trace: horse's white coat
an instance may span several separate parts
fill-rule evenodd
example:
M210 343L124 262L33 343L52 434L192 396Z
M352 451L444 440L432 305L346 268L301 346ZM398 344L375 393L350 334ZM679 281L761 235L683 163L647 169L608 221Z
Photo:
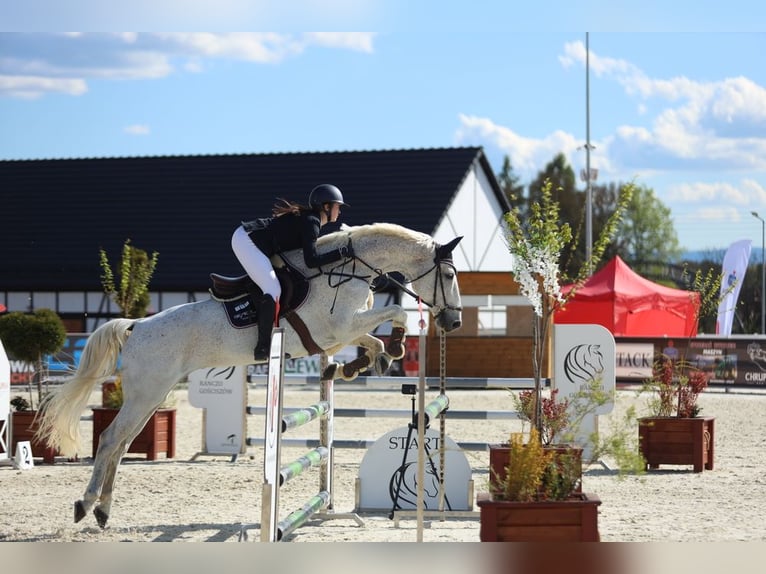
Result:
M98 501L94 511L100 526L105 526L111 506L113 484L120 461L130 443L176 383L195 370L207 367L252 364L257 328L236 329L230 326L219 301L210 299L177 306L140 320L116 319L98 328L89 339L74 377L47 398L42 407L40 436L66 456L78 454L80 447L79 418L87 404L92 388L114 373L120 349L122 354L121 374L125 402L113 423L102 433L91 479L82 500L75 503L75 521L79 521ZM455 270L449 263L436 263L438 246L429 236L391 224L375 224L351 228L320 238L319 251L335 249L351 240L357 260L337 264L312 280L309 295L298 311L316 343L330 355L348 344L363 345L372 365L390 365L390 357L384 358L383 342L367 333L387 321L406 329L406 313L399 305L371 309L370 284L377 276L367 265L380 273L399 272L412 282L412 289L428 304L439 325L448 331L460 326L460 297ZM285 351L293 357L305 356L307 351L290 325L285 326ZM288 262L309 277L316 272L306 268L300 250L286 254ZM343 281L342 273L355 276Z

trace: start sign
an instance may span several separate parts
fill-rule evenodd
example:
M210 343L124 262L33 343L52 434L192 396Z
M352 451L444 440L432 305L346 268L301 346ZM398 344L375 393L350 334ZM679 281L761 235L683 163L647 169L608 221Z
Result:
M409 427L402 427L391 431L381 437L368 449L361 462L358 476L359 482L358 511L377 511L397 509L407 510L416 508L417 494L418 438L416 431L409 432ZM471 468L463 451L453 440L445 436L444 445L441 444L440 433L429 428L425 432L425 448L427 459L425 465L424 504L426 510L439 510L439 479L440 447L445 446L444 486L445 492L444 510L472 510L472 502L469 498L471 491Z

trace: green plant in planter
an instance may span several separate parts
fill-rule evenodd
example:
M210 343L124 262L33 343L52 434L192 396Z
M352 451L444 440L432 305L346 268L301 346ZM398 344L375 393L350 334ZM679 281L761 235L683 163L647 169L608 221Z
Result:
M129 238L123 243L122 256L118 272L119 278L116 284L113 270L104 249L99 249L100 263L103 274L101 278L104 291L107 295L112 295L123 316L127 318L140 318L146 315L150 302L150 298L148 286L156 268L159 253L155 251L150 257L146 251L132 246Z
M697 403L700 394L708 387L710 376L696 366L684 356L677 358L662 354L655 358L652 368L652 376L643 383L639 394L650 393L647 405L650 417L667 417L694 418L700 414L701 409ZM697 294L700 302L697 314L697 320L717 312L719 300L724 299L734 287L733 283L721 289L722 276L711 269L704 273L699 269L691 280L693 292Z
M26 362L32 372L32 379L36 384L38 392L38 402L43 398L43 381L47 366L44 360L46 356L56 353L61 350L66 339L66 330L62 320L52 309L41 308L31 314L20 312L12 312L0 316L0 337L7 352L18 360Z
M530 443L539 442L541 451L551 454L543 463L544 470L539 488L539 499L554 500L565 500L581 487L582 467L607 458L615 462L620 478L630 474L641 474L645 472L646 463L640 451L636 431L637 420L634 406L629 407L621 418L612 420L609 427L582 437L580 431L584 421L612 399L609 392L604 391L601 379L593 379L568 398L559 399L557 389L552 390L548 396L542 396L541 423L545 436L540 438L536 427L531 425L534 414L534 390L522 391L512 396L522 423L522 432L519 437L524 435L524 426L530 423L529 443L524 446L524 456L529 457L538 449L529 449ZM526 475L523 463L519 469L513 464L512 457L519 448L518 444L510 447L509 462L505 477L495 481L502 485L505 480L519 480L507 474L519 471ZM587 460L582 458L584 451L589 453Z
M599 261L616 231L623 214L631 200L635 187L632 182L621 189L617 207L604 226L602 232L595 242L589 259L583 263L573 282L573 287L564 295L561 290L559 266L559 258L564 248L571 248L573 236L570 224L559 221L560 206L553 196L552 181L546 180L542 186L540 200L531 204L529 216L522 220L521 211L517 208L504 214L505 236L509 250L513 257L512 272L522 295L528 299L534 311L533 322L532 368L534 383L534 411L531 423L538 429L538 438L542 441L542 371L555 311L573 297Z

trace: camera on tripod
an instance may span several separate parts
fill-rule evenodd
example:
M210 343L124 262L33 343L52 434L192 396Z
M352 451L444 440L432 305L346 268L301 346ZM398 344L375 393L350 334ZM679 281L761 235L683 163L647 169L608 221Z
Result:
M416 385L414 384L402 384L401 389L401 393L404 395L415 395L416 393Z

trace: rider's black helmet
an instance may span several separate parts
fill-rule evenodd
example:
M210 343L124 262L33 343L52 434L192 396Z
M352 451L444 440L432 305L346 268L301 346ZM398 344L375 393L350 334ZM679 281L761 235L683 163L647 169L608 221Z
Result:
M338 203L344 206L349 206L343 200L343 196L339 188L330 184L320 184L311 191L309 198L309 203L310 207L316 210L320 209L323 204L328 203Z

